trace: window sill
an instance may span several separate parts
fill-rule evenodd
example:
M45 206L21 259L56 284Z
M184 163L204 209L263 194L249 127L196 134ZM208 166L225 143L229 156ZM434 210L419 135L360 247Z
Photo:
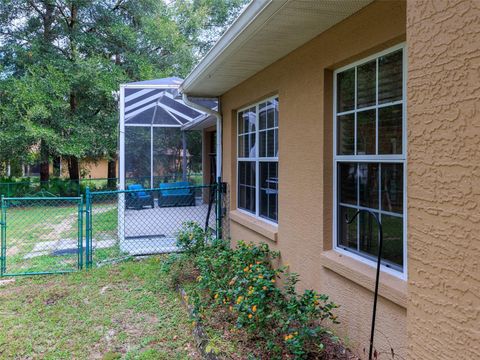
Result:
M373 292L374 291L376 270L372 267L357 260L341 254L334 250L330 250L323 253L320 258L321 265L330 270L340 275ZM380 273L379 295L404 308L407 308L407 282L384 272Z
M278 228L261 220L245 214L238 210L234 210L229 213L231 220L253 231L258 233L272 241L276 242L278 237Z

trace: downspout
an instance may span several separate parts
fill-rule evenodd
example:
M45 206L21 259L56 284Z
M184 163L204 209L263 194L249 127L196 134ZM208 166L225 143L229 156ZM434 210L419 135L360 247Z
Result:
M191 107L200 111L216 117L216 169L217 179L221 179L222 175L222 117L220 112L211 109L207 107L202 106L193 102L188 99L188 94L182 92L182 99L184 103Z

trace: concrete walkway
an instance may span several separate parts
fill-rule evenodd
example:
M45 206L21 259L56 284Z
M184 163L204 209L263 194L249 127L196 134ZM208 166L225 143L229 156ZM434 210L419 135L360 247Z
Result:
M208 204L200 204L196 206L160 208L156 207L153 209L147 208L140 210L125 210L125 239L121 239L120 244L121 251L133 255L153 254L179 251L176 245L176 235L185 222L192 221L197 222L201 227L205 226L208 210ZM215 209L212 208L209 220L209 226L215 228Z

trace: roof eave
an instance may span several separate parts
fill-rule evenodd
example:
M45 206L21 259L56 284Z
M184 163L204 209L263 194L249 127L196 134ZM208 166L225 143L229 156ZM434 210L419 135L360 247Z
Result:
M264 0L262 1L252 1L215 44L199 63L185 79L179 88L180 92L193 96L217 97L223 94L210 94L192 93L189 91L192 86L203 79L208 72L208 70L218 62L222 62L225 57L236 49L241 46L244 41L248 40L249 36L255 33L258 27L262 26L264 22L284 5L289 0Z
M253 0L245 9L238 18L186 78L180 87L180 92L195 97L218 97L301 46L358 11L375 0L349 0L341 1L319 0L310 2L306 1L286 0ZM257 52L255 46L259 40L266 45L264 50ZM278 33L292 35L284 39L278 47ZM301 31L297 33L291 31L291 27L298 27Z

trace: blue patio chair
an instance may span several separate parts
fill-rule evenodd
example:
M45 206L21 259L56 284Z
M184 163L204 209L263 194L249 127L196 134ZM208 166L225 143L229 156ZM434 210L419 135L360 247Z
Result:
M134 192L130 192L126 193L126 208L128 209L133 208L138 210L142 209L146 206L151 206L151 208L154 208L154 199L152 195L146 192L142 185L138 184L128 185L128 190L134 190Z
M194 188L187 182L177 182L173 183L159 183L159 192L158 203L159 207L170 207L191 206L195 206L195 199Z

